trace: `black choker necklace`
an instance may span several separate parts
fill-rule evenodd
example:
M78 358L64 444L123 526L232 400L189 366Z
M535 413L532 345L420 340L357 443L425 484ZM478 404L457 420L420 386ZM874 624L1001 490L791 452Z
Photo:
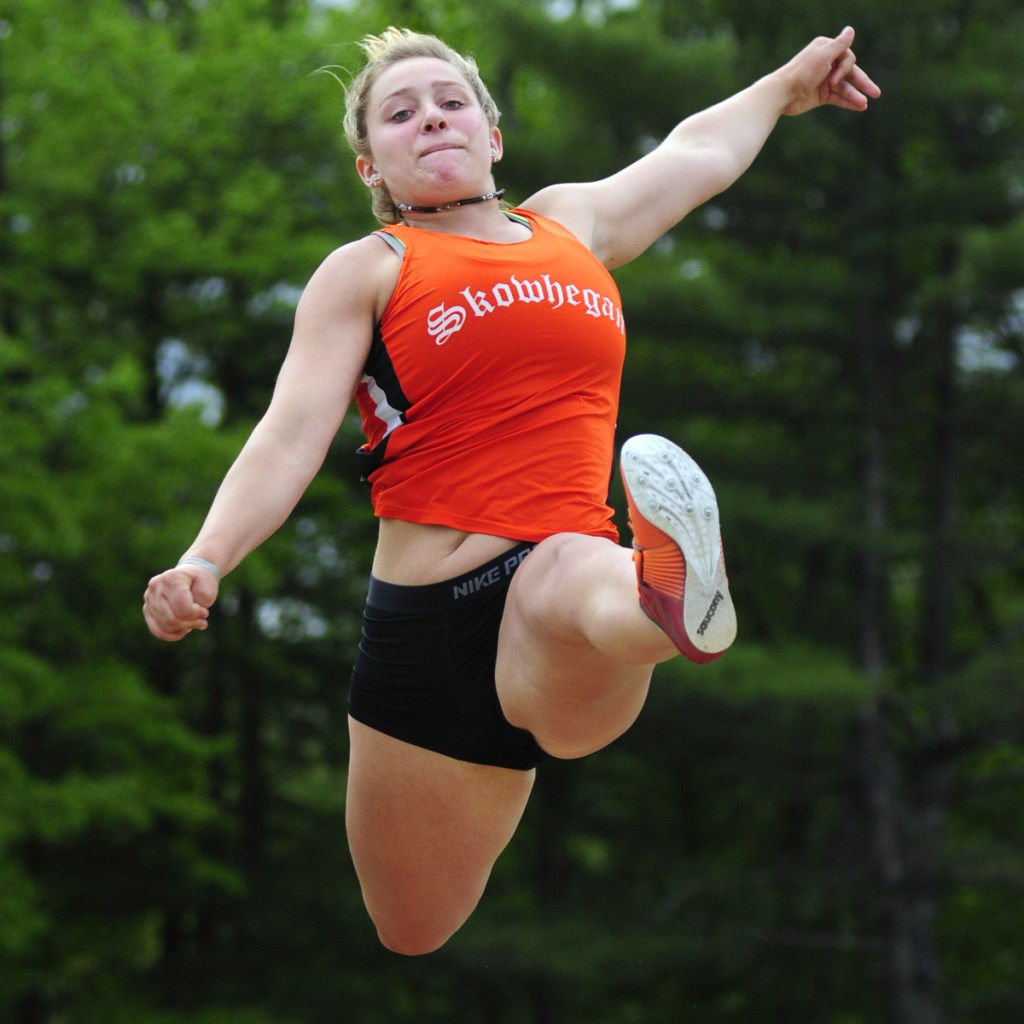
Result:
M431 213L437 213L449 211L458 207L475 204L501 198L506 193L504 188L481 195L463 199L439 206L418 206L401 203L397 203L397 209L402 212Z

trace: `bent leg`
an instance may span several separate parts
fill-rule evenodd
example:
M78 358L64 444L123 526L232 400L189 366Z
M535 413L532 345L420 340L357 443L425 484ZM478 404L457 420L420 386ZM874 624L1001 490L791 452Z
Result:
M499 698L506 716L512 724L530 731L547 754L563 758L581 757L610 743L632 725L644 704L654 665L679 654L670 639L646 617L639 604L635 569L631 551L605 539L562 533L546 539L528 555L511 583L500 634L496 675Z
M522 817L536 773L463 762L403 742L349 719L351 746L346 808L346 822L350 848L366 906L384 946L396 952L412 955L435 951L465 922L480 900L494 864Z

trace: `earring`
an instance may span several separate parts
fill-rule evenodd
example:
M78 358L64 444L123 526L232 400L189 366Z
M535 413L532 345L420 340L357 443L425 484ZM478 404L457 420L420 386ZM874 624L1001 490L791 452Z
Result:
M367 183L369 187L376 187L382 184L382 177L378 174L374 174L368 179Z

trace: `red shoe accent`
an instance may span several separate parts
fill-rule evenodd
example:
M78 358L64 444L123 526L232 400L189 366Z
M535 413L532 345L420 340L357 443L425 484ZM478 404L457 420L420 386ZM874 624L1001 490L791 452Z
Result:
M719 659L736 637L736 616L729 592L720 533L718 507L710 482L690 456L672 443L654 435L640 435L627 441L622 450L621 468L629 509L641 607L687 658L700 664Z

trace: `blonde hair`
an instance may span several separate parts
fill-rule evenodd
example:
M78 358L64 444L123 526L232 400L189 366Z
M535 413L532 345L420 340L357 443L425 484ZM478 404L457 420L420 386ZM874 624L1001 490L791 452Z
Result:
M359 43L366 56L366 63L351 81L345 91L344 129L347 141L356 155L368 160L371 156L367 125L367 110L370 92L382 72L403 60L421 57L433 57L451 64L469 84L480 104L489 125L495 128L500 118L500 112L481 78L475 59L470 55L462 55L436 36L388 26L380 35L368 35ZM386 187L380 184L371 189L374 215L382 224L395 224L401 222L401 216Z

